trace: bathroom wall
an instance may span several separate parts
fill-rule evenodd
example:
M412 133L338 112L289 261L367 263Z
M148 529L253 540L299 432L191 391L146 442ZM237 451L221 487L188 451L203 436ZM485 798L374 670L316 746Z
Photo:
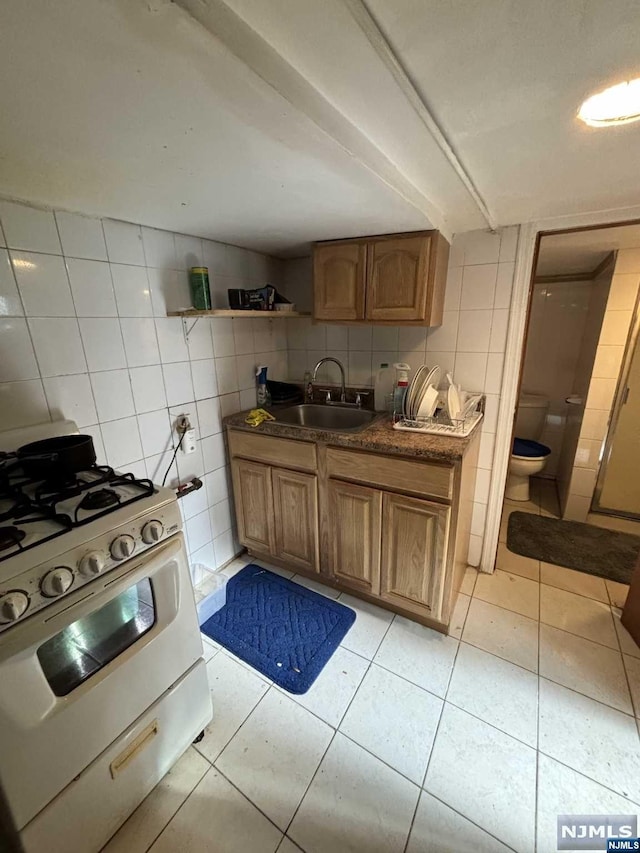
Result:
M589 380L585 406L569 486L564 518L586 522L595 489L601 454L604 444L615 396L621 366L634 314L640 280L640 227L638 233L638 247L618 250L613 276L608 294L603 322L599 333L595 359Z
M479 564L484 534L503 370L505 349L518 231L518 227L505 229L500 233L477 231L456 236L451 246L443 325L436 328L363 326L314 323L307 319L291 320L288 327L289 379L301 379L305 370L311 369L320 358L330 355L343 362L350 384L370 385L380 362L406 361L415 369L423 363L438 364L467 390L483 391L487 398L486 414L482 429L481 446L475 498L469 561L473 565ZM287 295L303 310L310 310L312 294L312 266L309 258L286 261L283 282ZM337 368L329 365L320 378L338 380Z
M226 563L239 549L234 530L221 417L255 404L255 362L267 363L273 375L284 377L287 368L285 320L259 319L190 319L187 345L181 318L167 318L166 311L190 305L187 267L203 264L209 267L214 300L225 306L227 287L256 287L268 281L277 285L281 274L280 262L261 254L195 237L60 211L49 211L0 201L0 272L0 430L68 417L94 437L99 461L161 483L173 451L172 422L188 411L199 435L195 454L186 456L179 453L167 479L170 485L200 475L206 486L180 501L191 559L212 569Z
M591 281L536 283L533 288L522 380L522 392L540 394L549 398L549 407L543 432L540 441L552 450L541 476L555 478L561 450L568 411L567 397L575 392L576 369L590 301L592 285Z

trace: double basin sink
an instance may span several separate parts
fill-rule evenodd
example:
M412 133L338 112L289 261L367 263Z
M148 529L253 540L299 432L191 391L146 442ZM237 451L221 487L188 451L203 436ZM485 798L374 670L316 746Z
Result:
M349 406L313 404L301 404L273 412L276 422L311 429L322 429L341 432L356 432L364 429L380 416L378 413L363 409Z

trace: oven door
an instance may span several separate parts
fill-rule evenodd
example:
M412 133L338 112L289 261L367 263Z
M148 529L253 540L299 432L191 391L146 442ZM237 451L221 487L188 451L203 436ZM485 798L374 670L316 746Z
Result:
M168 689L202 656L202 646L183 538L180 532L163 544L116 569L4 633L0 642L0 779L18 828L22 827Z

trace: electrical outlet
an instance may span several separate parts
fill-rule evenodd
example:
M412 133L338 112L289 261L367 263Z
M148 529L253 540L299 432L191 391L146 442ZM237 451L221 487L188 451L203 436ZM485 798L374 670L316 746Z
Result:
M189 413L185 413L177 419L176 429L181 437L181 441L180 448L183 455L188 455L195 452L196 448L196 432L191 423Z
M183 440L181 448L183 454L188 455L195 452L196 448L196 433L194 428L185 431Z

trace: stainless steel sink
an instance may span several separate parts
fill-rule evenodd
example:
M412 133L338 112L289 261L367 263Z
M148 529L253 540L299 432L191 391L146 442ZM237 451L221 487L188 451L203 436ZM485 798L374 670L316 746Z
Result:
M323 429L344 432L355 432L363 429L379 417L378 413L358 408L313 404L304 404L289 407L273 413L277 422L315 429Z

